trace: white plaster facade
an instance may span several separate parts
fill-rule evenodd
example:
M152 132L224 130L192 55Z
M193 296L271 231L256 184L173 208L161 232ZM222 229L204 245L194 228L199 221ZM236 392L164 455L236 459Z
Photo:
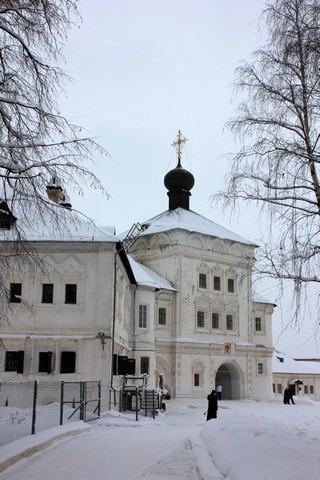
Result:
M275 350L273 356L273 391L276 397L283 397L284 390L289 385L293 385L295 389L295 394L298 399L300 397L309 398L316 401L320 401L320 359L300 360L296 360L281 352Z
M254 302L251 285L255 246L239 237L235 240L229 231L230 238L216 238L216 224L188 210L179 208L173 211L168 210L154 219L145 222L147 226L130 249L130 254L135 260L161 275L174 287L174 291L160 289L154 292L154 303L151 294L141 291L135 301L149 305L150 316L146 333L140 332L139 340L132 352L137 355L145 339L150 338L148 348L150 356L150 374L155 376L155 384L161 373L164 381L173 396L204 396L218 383L222 383L224 398L264 398L272 396L272 315L274 305L262 300ZM168 218L174 216L179 228L174 228ZM165 309L165 325L160 318L160 309ZM260 319L258 324L256 329L256 318ZM197 228L201 222L202 228Z

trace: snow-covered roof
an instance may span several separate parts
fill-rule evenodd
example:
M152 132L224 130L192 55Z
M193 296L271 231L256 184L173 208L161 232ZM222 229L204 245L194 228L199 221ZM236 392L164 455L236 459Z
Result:
M31 202L22 209L17 206L14 213L16 220L17 227L22 234L24 239L28 241L67 241L116 242L121 239L115 235L115 227L98 226L91 220L81 215L74 210L57 206L52 202L48 201L48 209L42 207L41 209L35 208L33 203ZM16 235L16 230L13 226L10 230L0 229L0 239L4 241L14 240Z
M147 267L135 261L132 257L128 256L129 261L136 280L138 285L150 286L150 287L169 290L175 291L170 282L165 279Z
M193 211L179 207L174 210L167 210L141 224L147 228L139 234L142 236L149 235L177 229L182 229L187 231L200 233L214 237L228 240L254 246L257 246L243 237L223 227L207 218L200 215Z
M257 303L270 304L275 306L277 305L273 302L258 294L254 293L252 297L253 302Z
M297 361L285 354L276 350L275 350L273 354L273 373L300 374L320 374L320 362L304 361Z

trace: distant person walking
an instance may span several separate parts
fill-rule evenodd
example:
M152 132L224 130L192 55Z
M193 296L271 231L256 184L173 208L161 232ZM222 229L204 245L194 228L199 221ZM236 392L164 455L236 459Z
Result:
M213 391L207 396L208 404L207 417L206 419L207 421L213 418L217 418L218 402L217 396L215 390L211 390Z
M218 395L218 399L221 400L222 395L222 391L223 389L221 384L218 384L216 388L216 391Z
M289 385L284 391L284 395L283 400L284 404L290 404L290 400L292 404L296 404L295 403L293 399L292 390Z

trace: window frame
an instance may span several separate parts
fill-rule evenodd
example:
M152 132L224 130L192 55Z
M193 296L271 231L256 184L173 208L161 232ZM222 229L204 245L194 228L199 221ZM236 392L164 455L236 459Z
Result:
M256 316L255 319L255 331L260 333L261 331L262 333L262 317L260 316ZM260 326L259 327L259 328L256 327Z
M138 311L138 325L139 329L147 329L148 321L148 305L144 304L139 304Z
M148 357L140 357L140 375L145 374L149 375L150 363L150 358Z
M229 314L231 313L227 314L226 315L226 331L234 331L235 323L235 318L234 314ZM229 328L230 322L231 320L231 324L232 328Z
M43 304L51 304L53 303L54 289L54 284L52 283L42 283L42 287L41 302Z
M200 387L200 374L199 372L195 372L193 376L193 386L196 387Z
M10 293L9 302L12 303L21 303L22 299L22 283L15 282L11 282L13 283L10 283Z
M212 312L211 317L211 327L213 330L217 330L220 329L220 313L218 312ZM214 318L215 314L217 317L217 326L214 326Z
M257 362L257 374L259 375L263 375L264 373L264 367L263 362Z
M158 325L161 326L166 326L167 324L167 309L164 307L158 307Z
M24 353L26 353L22 350L6 350L5 355L5 360L4 371L7 372L17 372L17 374L22 374L24 371Z
M72 374L76 373L76 366L77 356L75 351L61 351L60 358L60 374Z
M76 305L77 303L78 290L78 286L77 283L66 283L65 286L65 302L64 300L65 305Z
M198 281L199 289L207 289L207 274L201 272L199 275Z
M213 277L213 290L216 292L221 292L221 276L215 275ZM218 286L220 288L215 288Z
M203 310L197 310L196 321L197 329L205 329L205 311ZM199 325L199 322L203 322L203 326Z
M232 294L236 293L235 292L235 279L232 277L228 277L227 280L227 293ZM232 289L231 287L232 285Z
M52 373L52 365L53 353L50 351L42 351L38 352L38 372L41 373L46 373L48 374Z

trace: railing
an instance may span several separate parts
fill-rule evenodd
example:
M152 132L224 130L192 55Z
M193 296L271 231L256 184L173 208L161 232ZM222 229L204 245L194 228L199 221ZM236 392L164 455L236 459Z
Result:
M34 381L21 384L2 384L0 390L0 446L4 445L19 438L63 424L81 420L86 421L94 420L100 416L101 394L101 386L99 381L73 382L40 382Z

